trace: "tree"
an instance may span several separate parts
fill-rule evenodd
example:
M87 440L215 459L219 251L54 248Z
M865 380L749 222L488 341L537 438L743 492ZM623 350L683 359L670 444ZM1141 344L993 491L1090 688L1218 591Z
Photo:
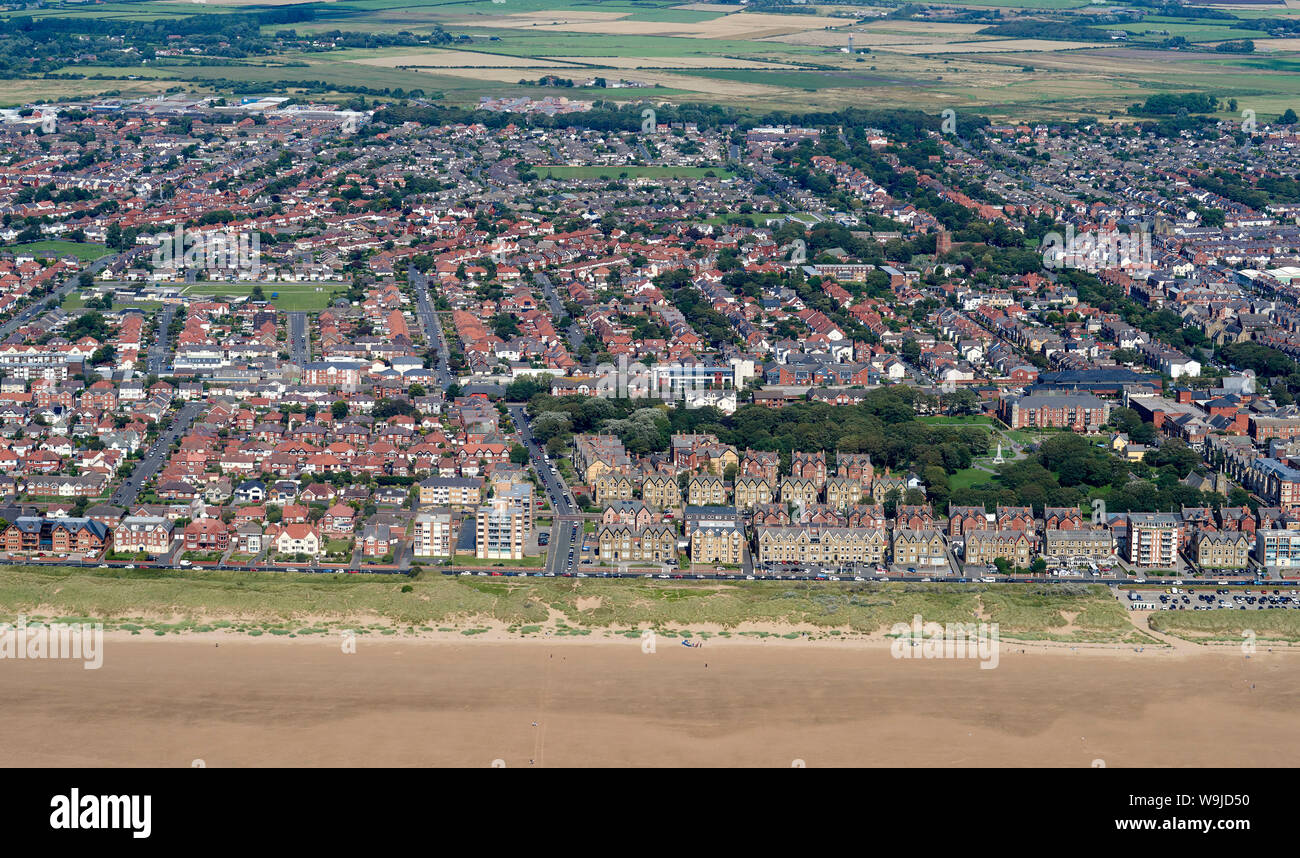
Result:
M979 405L979 397L975 392L967 388L963 388L952 392L941 394L940 400L947 413L957 415L972 414L977 412Z
M347 417L349 410L349 404L344 400L336 400L331 407L331 413L335 420L342 420Z
M528 463L529 459L529 455L527 450L523 445L515 443L512 447L510 453L510 461L517 465L524 465Z

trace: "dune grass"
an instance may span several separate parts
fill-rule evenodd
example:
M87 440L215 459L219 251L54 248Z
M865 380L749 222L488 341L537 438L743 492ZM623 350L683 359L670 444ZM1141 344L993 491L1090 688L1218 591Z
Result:
M734 582L460 577L425 573L413 579L406 576L16 567L0 567L0 620L12 621L19 613L35 618L103 621L109 628L181 631L215 628L304 631L344 628L403 629L452 625L477 627L490 620L513 626L541 627L558 611L570 633L650 627L663 630L711 624L732 630L743 624L810 625L823 630L842 629L861 634L881 632L918 614L927 622L998 622L1003 637L1065 641L1152 642L1130 625L1124 610L1103 586L1083 584L1048 585L783 582Z

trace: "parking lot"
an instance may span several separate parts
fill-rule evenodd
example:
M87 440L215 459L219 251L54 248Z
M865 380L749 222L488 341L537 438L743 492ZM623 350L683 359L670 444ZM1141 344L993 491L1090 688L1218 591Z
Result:
M1188 586L1150 587L1138 586L1117 591L1121 603L1128 605L1140 604L1153 606L1157 610L1249 610L1300 609L1300 590L1282 586L1219 586L1212 582Z

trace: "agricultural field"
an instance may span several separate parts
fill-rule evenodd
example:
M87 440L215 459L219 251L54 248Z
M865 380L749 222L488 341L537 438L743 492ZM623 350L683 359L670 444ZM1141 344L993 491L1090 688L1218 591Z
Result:
M1259 17L1296 19L1300 8L1279 3L1221 7L1238 19L1180 18L1162 14L1111 24L1103 17L1119 7L1078 0L955 0L951 20L909 19L897 9L815 4L799 14L769 14L732 3L678 3L666 0L346 0L338 2L281 2L277 0L140 0L89 6L65 2L22 13L39 17L135 22L169 20L196 14L247 14L290 7L308 20L261 25L264 38L289 29L304 36L335 31L359 34L429 33L439 26L455 40L433 48L394 47L288 50L218 62L199 57L170 57L136 65L69 64L57 70L61 78L6 80L7 105L111 93L137 97L171 88L200 92L218 91L226 80L337 101L351 98L357 86L378 92L415 91L452 106L473 107L481 97L556 94L518 84L552 72L575 78L618 75L646 86L566 90L565 95L619 102L660 101L720 103L754 111L836 109L864 104L938 110L948 107L975 110L993 118L1122 116L1128 105L1157 93L1192 89L1239 100L1265 117L1300 105L1300 38L1232 26ZM1037 29L1011 36L983 32L995 19L970 18L996 7L1002 17ZM1059 23L1091 27L1096 39L1060 38L1053 31ZM1220 53L1215 45L1245 37L1256 43L1254 54ZM320 81L333 92L292 86L299 81ZM1161 47L1164 40L1187 39L1178 51Z

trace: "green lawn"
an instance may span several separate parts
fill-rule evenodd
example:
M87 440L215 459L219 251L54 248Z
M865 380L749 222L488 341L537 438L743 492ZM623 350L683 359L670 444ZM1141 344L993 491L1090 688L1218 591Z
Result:
M456 554L451 565L456 566L473 566L490 567L499 564L503 567L540 567L544 565L544 555L526 556L520 559L506 559L478 558L474 555L464 554Z
M344 288L344 284L328 283L291 283L280 285L262 284L262 290L266 299L279 309L295 311L317 311L325 309L329 304L336 289ZM183 291L188 296L208 296L234 298L249 295L257 284L247 283L215 283L203 282L191 285Z
M978 484L992 481L994 475L977 468L968 468L957 471L949 476L949 486L951 490L966 489Z
M95 243L49 240L9 246L0 248L2 252L14 253L25 252L34 254L39 258L52 258L70 254L75 255L83 261L92 261L112 252L107 246Z

